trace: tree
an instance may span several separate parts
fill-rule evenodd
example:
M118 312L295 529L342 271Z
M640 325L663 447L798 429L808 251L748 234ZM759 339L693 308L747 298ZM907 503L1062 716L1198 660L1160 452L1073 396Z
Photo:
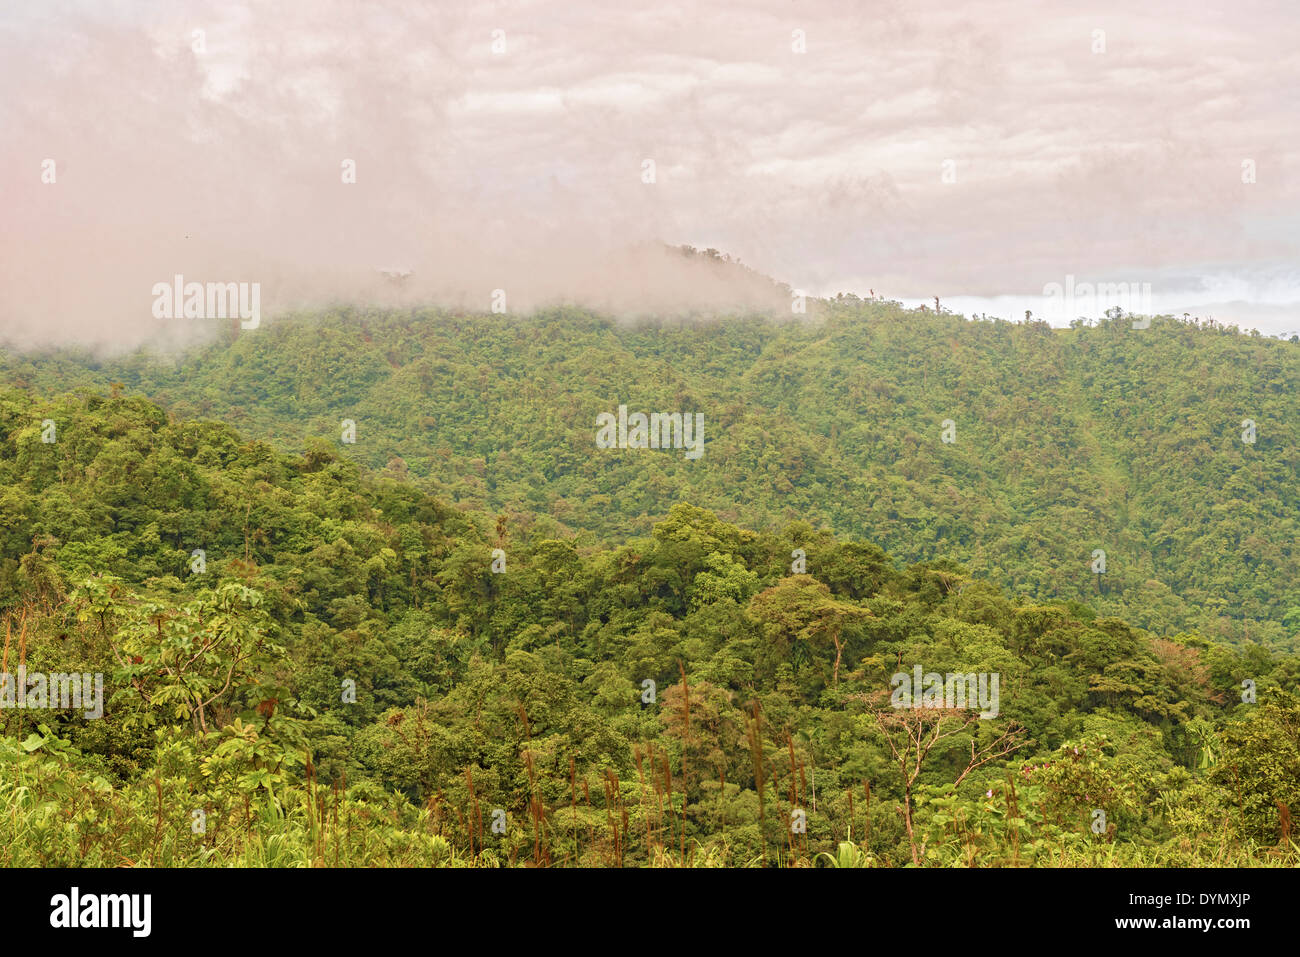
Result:
M915 788L934 749L942 743L963 736L969 739L970 755L963 770L957 776L950 787L954 792L971 772L993 760L1003 757L1024 746L1023 729L1012 724L989 740L979 743L979 733L973 730L982 720L973 712L954 709L924 707L899 709L875 707L871 714L897 765L904 797L903 812L913 863L919 867L921 862L913 823L913 805Z
M802 642L818 650L828 643L834 647L835 654L831 684L837 686L843 651L842 632L847 625L871 617L868 610L833 597L828 586L807 575L792 575L755 596L750 605L751 610L760 621L768 637L790 643Z
M274 713L276 698L260 693L270 661L285 650L267 637L270 623L262 609L262 593L240 582L226 581L179 607L129 594L116 594L111 583L93 579L84 583L73 599L78 604L77 620L116 620L111 649L119 667L118 676L146 708L140 719L147 725L157 722L160 714L191 721L197 735L207 734L211 709L228 718L237 699L251 695L254 702L262 704L268 718Z
M1241 816L1244 829L1257 837L1276 840L1279 836L1282 820L1300 806L1300 698L1280 690L1270 690L1257 706L1248 707L1246 716L1227 725L1221 735L1221 751L1211 778L1231 794Z

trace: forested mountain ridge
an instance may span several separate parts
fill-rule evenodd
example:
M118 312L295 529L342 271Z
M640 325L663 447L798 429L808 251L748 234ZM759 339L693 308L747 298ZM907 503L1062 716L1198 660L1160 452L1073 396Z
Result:
M6 668L105 673L108 699L102 720L42 709L0 709L0 863L55 865L598 864L1249 864L1294 862L1288 811L1300 800L1300 703L1294 695L1300 658L1186 636L1164 641L1084 606L1014 599L942 562L904 567L867 542L842 539L801 521L774 531L749 531L682 503L626 543L593 545L569 539L553 518L465 512L421 491L408 475L371 472L323 448L288 456L221 423L179 421L140 397L38 394L13 388L0 393L0 585ZM912 669L1000 676L1001 698L988 721L968 711L891 709L891 674ZM942 738L915 766L894 753L931 726Z
M1231 641L1294 647L1300 627L1300 426L1300 345L1162 317L1137 330L1127 317L1066 329L910 311L885 301L830 300L807 322L744 319L628 325L569 310L527 317L355 312L286 319L172 360L137 354L108 361L70 355L6 356L1 370L9 381L53 390L83 384L106 392L114 382L150 396L181 418L218 418L290 452L326 446L375 468L410 474L422 487L465 508L549 515L567 529L589 531L583 541L619 542L644 533L676 501L685 499L753 528L801 520L876 542L905 561L948 559L1010 590L1041 598L1073 598L1162 633L1192 630ZM705 452L694 461L676 450L597 449L596 419L622 404L632 410L702 412ZM339 443L343 419L356 422L356 444ZM1104 551L1105 573L1095 574L1097 551Z

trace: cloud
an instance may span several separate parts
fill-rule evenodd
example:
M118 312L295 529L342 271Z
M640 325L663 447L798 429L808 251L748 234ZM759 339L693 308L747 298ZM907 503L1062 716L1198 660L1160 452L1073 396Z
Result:
M772 289L723 270L650 251L654 241L716 247L785 282L818 294L872 289L895 298L1033 296L1070 274L1093 281L1151 281L1156 294L1205 302L1226 286L1267 331L1287 331L1286 305L1297 301L1296 74L1285 3L1238 2L1227 11L1163 2L1047 12L1038 4L1005 0L972 12L933 2L821 3L814 12L781 2L632 5L562 2L432 4L302 0L249 4L188 0L165 4L80 0L9 11L0 27L1 130L0 337L25 346L49 342L126 346L198 333L195 324L153 319L151 286L172 279L261 282L264 312L339 301L430 301L486 309L494 289L505 289L513 311L560 299L627 313L768 305ZM393 264L414 270L399 295L375 270ZM341 182L344 160L356 162L356 184ZM43 161L54 160L57 182L42 183ZM1241 182L1247 159L1258 181ZM801 30L807 53L791 49Z

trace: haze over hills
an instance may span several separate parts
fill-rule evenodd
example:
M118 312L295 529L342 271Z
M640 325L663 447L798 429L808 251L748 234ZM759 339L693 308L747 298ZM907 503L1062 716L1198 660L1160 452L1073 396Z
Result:
M895 302L849 299L810 302L808 314L780 320L740 316L699 322L621 322L569 308L526 317L375 309L292 316L171 358L141 352L108 360L67 353L4 356L4 378L46 390L120 387L154 398L178 418L216 418L290 452L325 447L472 509L546 517L559 533L580 532L579 541L614 543L644 534L680 500L709 508L726 520L760 529L797 521L870 541L907 562L948 560L1013 592L1040 599L1073 598L1162 634L1192 631L1228 641L1294 648L1300 625L1300 514L1299 347L1294 343L1163 318L1137 330L1128 318L1052 330L1042 323L987 322L904 309ZM702 415L704 452L597 448L598 415L672 411ZM355 443L341 442L344 419L355 422Z
M406 266L451 308L485 309L488 291L506 285L516 312L556 296L596 309L642 296L636 271L606 270L598 251L662 239L724 248L756 268L820 295L872 289L900 300L1029 298L1068 276L1151 283L1161 312L1195 311L1290 335L1300 294L1300 179L1291 174L1300 122L1290 94L1300 83L1285 3L1245 0L1222 12L1159 0L1140 9L1110 0L1076 12L1013 0L977 17L940 0L827 1L796 11L784 0L644 8L539 0L517 19L495 5L381 3L373 19L359 24L352 0L285 0L265 8L207 0L7 5L0 32L5 227L0 230L0 334L27 343L135 345L158 334L147 309L149 286L179 273L201 281L260 281L266 308L323 308L335 297L378 303L375 269Z

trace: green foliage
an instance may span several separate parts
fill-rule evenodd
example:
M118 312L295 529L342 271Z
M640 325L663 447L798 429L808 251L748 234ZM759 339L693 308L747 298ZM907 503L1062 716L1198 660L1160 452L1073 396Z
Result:
M1024 327L911 317L874 305L834 310L823 327L736 324L647 330L565 315L516 323L389 316L305 328L290 322L162 368L135 356L108 363L115 377L166 396L171 411L134 397L0 391L0 619L9 671L103 673L107 700L102 720L59 709L0 708L0 866L513 866L905 866L1295 863L1289 820L1300 782L1296 657L1284 630L1295 605L1293 447L1285 378L1295 360L1285 345L1157 321L1141 340L1108 325L1045 336ZM893 750L909 726L888 707L891 675L920 663L927 671L1000 675L999 715L946 714L942 739L905 775ZM588 426L634 380L645 408L699 408L711 416L705 469L671 453L595 455ZM1163 428L1210 434L1244 397L1221 392L1216 362L1232 362L1248 384L1262 444L1166 440ZM9 362L30 379L103 374L49 357ZM314 439L345 409L368 437L352 449ZM1181 349L1206 363L1195 402L1184 375L1155 375ZM1116 579L1099 593L1083 562L1103 542ZM949 415L963 423L956 447L931 441L932 424ZM265 437L251 442L226 424L186 420L202 406ZM335 390L316 382L296 407L286 395L331 370L345 370ZM570 362L577 349L604 349L608 368ZM58 421L58 442L41 443L38 423ZM1242 701L1244 680L1258 688L1259 704Z
M140 353L104 361L69 354L0 357L0 373L50 392L81 383L107 392L112 381L159 399L178 418L216 417L284 450L305 453L304 470L334 472L349 459L471 509L546 524L556 538L584 530L610 544L644 535L676 502L686 500L753 529L801 521L877 545L908 563L949 560L1014 594L1080 603L1164 635L1190 631L1234 643L1294 647L1300 620L1300 561L1291 545L1300 535L1299 348L1293 343L1160 316L1137 335L1126 317L1052 330L1037 322L973 321L849 297L822 303L812 323L734 319L690 325L620 324L567 308L526 318L358 311L288 319L177 358ZM92 460L112 483L110 496L47 503L38 525L57 538L69 526L107 521L106 508L137 508L147 494L202 495L186 477L197 464L185 446L161 457L149 454L149 426L130 417L163 418L121 399L102 436L88 437L77 417L103 400L83 394L78 402L54 401L6 420L11 455L26 473L69 477ZM635 407L704 413L706 454L693 462L678 452L596 451L595 418L622 402ZM31 506L19 495L0 499L10 561L32 544L15 533ZM228 461L251 454L224 426L189 424L186 433L221 432L210 455ZM60 454L39 442L38 423L49 415L70 435ZM1107 552L1107 572L1094 576L1088 565L1095 547ZM357 443L340 445L340 421L358 422ZM941 422L957 422L957 442L940 442ZM1245 417L1258 424L1255 444L1240 441ZM160 542L181 530L159 525ZM380 581L382 568L357 570ZM100 453L110 435L124 440ZM475 602L472 586L457 598Z

